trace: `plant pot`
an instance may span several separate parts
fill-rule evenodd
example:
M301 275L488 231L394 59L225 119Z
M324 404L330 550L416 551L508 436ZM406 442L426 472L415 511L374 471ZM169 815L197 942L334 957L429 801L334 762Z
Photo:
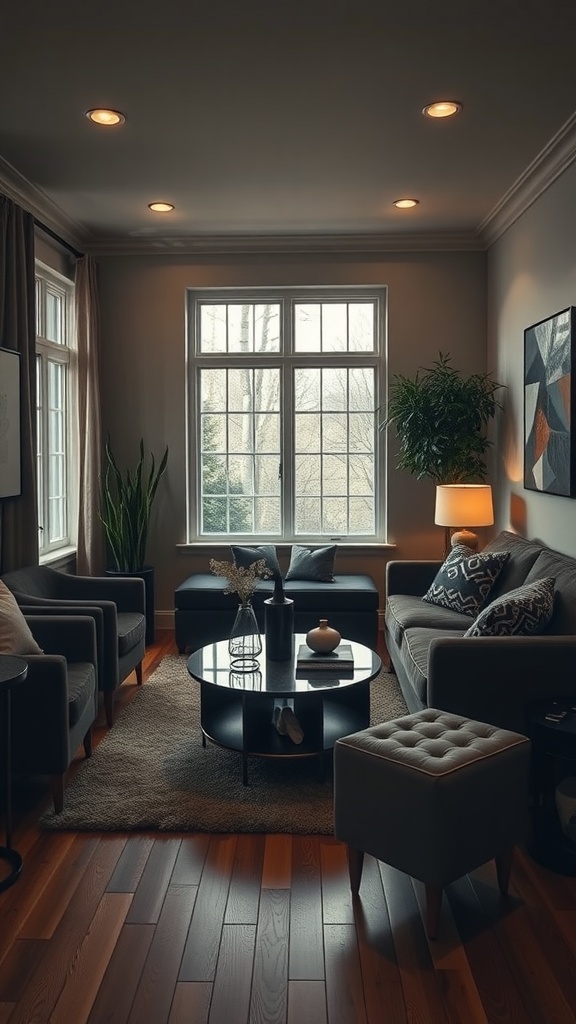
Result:
M145 639L146 645L154 643L155 637L155 624L154 620L155 614L154 587L154 568L151 566L144 566L141 570L132 572L121 571L114 569L105 569L105 575L109 576L133 578L140 578L144 580L145 588L145 602L146 634Z

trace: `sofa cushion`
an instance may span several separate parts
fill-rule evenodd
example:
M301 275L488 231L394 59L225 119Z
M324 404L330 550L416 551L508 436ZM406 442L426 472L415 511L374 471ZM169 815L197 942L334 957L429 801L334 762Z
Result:
M300 545L294 544L291 550L290 564L286 576L286 581L299 580L304 580L317 583L334 583L334 562L337 546L333 545L319 548L311 548Z
M231 545L231 552L235 565L240 567L247 568L256 561L264 559L266 565L275 575L280 576L281 571L277 556L276 549L273 544L265 544L257 546L237 545Z
M558 553L548 548L543 548L527 576L526 583L548 577L554 577L556 581L556 592L553 615L545 631L547 634L560 635L576 635L576 559L572 557Z
M389 595L386 605L386 626L396 643L400 646L404 630L411 627L418 627L444 629L460 629L465 630L469 624L469 617L441 606L422 601L422 598L404 594Z
M68 711L69 727L72 728L80 719L89 701L93 701L96 687L96 677L94 664L81 662L75 663L68 662L67 668L68 700Z
M423 601L442 606L474 618L488 601L493 585L509 556L509 552L476 553L463 545L458 545L449 554L436 576L428 591L423 597Z
M10 655L24 655L43 654L41 649L34 638L23 614L11 590L0 580L0 653Z
M135 612L118 612L117 617L118 643L118 650L119 656L129 653L145 637L146 627L146 622L145 618L142 614Z
M414 627L406 629L402 642L402 651L403 667L416 694L421 702L426 706L427 702L428 660L430 644L433 639L451 637L462 638L464 630L429 629L429 628Z
M494 600L483 610L465 633L465 637L529 635L541 633L550 621L553 613L555 580L551 577L521 586Z
M542 550L542 544L525 538L510 531L503 530L483 548L483 553L509 551L509 557L498 577L490 594L492 600L511 590L515 589L524 584L530 570Z

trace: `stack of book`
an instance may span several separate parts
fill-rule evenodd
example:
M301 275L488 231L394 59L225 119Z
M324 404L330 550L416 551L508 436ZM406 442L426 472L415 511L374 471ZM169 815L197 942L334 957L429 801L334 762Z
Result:
M300 645L297 656L296 669L298 676L305 677L321 674L323 678L327 675L338 678L353 675L354 663L351 645L341 643L334 651L325 653L314 652L306 645Z

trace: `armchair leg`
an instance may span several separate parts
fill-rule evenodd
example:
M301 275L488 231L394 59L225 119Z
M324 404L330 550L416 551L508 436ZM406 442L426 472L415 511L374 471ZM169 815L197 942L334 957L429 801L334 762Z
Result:
M86 758L90 758L92 753L92 731L91 726L85 736L83 740L83 745Z
M137 680L137 685L142 685L143 681L143 666L142 661L136 665L135 669Z
M104 704L107 723L108 727L112 727L114 720L114 690L104 690Z
M60 774L51 775L51 787L55 813L58 814L62 812L64 804L64 793L65 773Z
M347 849L348 855L348 862L350 882L351 888L353 895L358 895L361 879L364 856L364 851L358 850L348 845Z

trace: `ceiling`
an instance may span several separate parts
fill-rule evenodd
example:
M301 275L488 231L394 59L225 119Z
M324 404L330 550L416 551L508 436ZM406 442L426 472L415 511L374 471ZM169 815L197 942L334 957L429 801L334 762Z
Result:
M177 250L196 245L243 244L256 239L296 244L296 240L380 243L384 236L407 248L434 237L447 245L483 247L506 208L509 220L576 155L576 4L565 0L362 0L104 0L12 0L3 8L0 38L0 191L24 202L40 220L80 246L98 251ZM464 109L455 118L433 121L422 117L424 104L444 97L460 100ZM115 129L94 126L83 114L95 106L110 106L126 114L126 123ZM176 204L171 214L152 214L146 204L159 198ZM405 195L420 199L415 210L397 211L392 201Z

